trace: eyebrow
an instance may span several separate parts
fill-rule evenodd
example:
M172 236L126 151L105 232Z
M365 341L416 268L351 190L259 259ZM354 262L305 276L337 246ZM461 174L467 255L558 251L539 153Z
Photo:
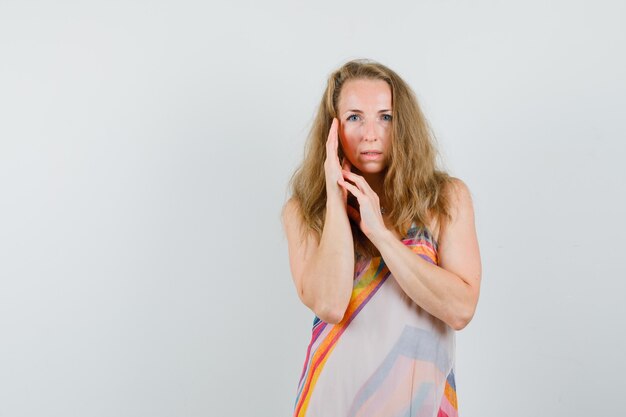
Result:
M356 109L350 109L352 110L347 110L344 114L349 112L360 113L364 113L360 110ZM384 110L379 110L378 113L389 112L391 112L391 109L382 109Z

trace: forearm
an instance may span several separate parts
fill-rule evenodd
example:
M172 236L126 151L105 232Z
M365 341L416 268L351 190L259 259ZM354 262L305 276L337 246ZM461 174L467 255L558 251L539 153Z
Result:
M354 271L354 253L352 235L349 220L342 200L330 198L327 203L324 227L318 248L304 275L302 286L306 303L322 320L330 322L337 322L341 320L349 302L352 291Z
M387 230L372 238L372 242L378 248L385 263L401 288L419 306L432 315L442 320L456 330L462 329L472 317L475 304L474 300L475 296L473 288L455 274L425 260L396 238L391 232Z

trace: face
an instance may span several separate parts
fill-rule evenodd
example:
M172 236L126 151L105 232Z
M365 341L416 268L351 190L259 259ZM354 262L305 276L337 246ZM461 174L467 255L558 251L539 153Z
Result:
M392 124L392 95L390 86L383 80L358 79L347 81L343 86L338 100L339 136L344 153L352 165L365 177L369 177L379 174L386 168L389 155Z

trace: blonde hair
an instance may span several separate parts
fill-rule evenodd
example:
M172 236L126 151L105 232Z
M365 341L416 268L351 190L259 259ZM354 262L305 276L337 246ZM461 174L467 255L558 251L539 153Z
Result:
M312 230L319 239L323 230L326 208L326 188L324 172L324 163L326 156L326 143L333 118L337 117L338 103L342 87L348 80L361 79L384 80L390 86L392 94L392 127L390 153L384 180L382 201L386 201L388 216L396 232L403 236L414 221L417 227L426 227L427 222L435 216L440 227L450 220L449 199L444 191L446 184L454 181L453 177L436 168L437 150L435 144L435 138L419 106L413 90L393 71L380 63L369 60L353 60L346 63L330 75L315 118L306 142L303 161L293 174L289 182L290 194L299 204L304 226L302 233ZM376 256L380 253L355 224L351 221L355 253L372 256ZM338 154L340 162L344 154L340 144Z

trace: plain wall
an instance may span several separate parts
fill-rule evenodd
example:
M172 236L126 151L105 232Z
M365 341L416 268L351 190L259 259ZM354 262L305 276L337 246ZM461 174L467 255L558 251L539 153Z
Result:
M40 2L2 0L0 4L0 416L291 416L314 314L299 302L290 275L286 242L278 216L287 195L287 181L301 159L304 142L329 73L349 59L364 57L379 61L397 71L412 86L436 135L446 170L467 183L473 194L483 270L481 297L473 321L457 335L457 393L461 417L616 415L626 366L624 324L626 201L624 195L626 115L626 8L623 1L582 1L252 2L150 1Z

